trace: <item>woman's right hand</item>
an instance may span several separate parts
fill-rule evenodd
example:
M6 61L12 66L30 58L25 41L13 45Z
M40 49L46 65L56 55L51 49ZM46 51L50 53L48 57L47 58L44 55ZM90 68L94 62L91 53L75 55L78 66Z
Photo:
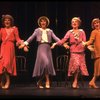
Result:
M20 44L18 48L21 49L25 47L25 44L23 42L21 45Z
M88 48L91 52L94 52L94 45L90 45L86 47Z
M24 48L23 48L25 52L28 52L29 51L28 47L29 48L28 46L24 46Z

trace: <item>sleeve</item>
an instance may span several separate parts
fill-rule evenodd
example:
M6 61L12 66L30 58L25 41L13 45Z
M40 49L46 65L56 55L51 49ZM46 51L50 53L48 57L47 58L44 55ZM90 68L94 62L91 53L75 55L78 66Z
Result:
M95 35L96 35L94 31L92 31L90 37L89 41L86 42L87 45L89 45L93 43L95 39Z
M52 30L52 37L56 42L60 40L54 33Z
M27 44L31 42L32 42L32 41L35 37L37 33L37 29L35 29L35 30L30 37L26 40Z
M26 46L29 45L29 44L26 40L24 43Z
M86 42L86 34L83 29L82 36L82 41Z
M19 36L19 32L17 27L14 27L14 30L15 38L17 42L21 40Z
M15 39L16 41L16 45L18 46L25 40L21 40L20 36L19 38L19 33L18 28L14 26L13 28L14 28Z
M59 42L58 40L57 45L63 45L68 39L70 35L70 34L69 30L65 35L64 38L62 38Z

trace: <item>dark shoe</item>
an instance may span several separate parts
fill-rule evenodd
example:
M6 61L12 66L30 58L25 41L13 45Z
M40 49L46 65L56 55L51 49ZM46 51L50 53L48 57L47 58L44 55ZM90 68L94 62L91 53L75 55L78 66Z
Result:
M41 89L44 88L41 83L41 81L38 81L37 83L37 87Z

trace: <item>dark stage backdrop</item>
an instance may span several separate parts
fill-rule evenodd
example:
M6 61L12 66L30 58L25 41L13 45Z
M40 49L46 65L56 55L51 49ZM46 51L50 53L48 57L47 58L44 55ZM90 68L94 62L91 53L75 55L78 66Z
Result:
M91 20L96 17L99 17L100 15L100 2L94 1L56 1L28 1L28 0L26 1L5 1L1 1L0 4L0 17L4 14L10 14L14 17L15 21L15 25L19 28L20 36L23 40L25 40L31 35L34 30L34 29L38 27L37 23L37 19L41 16L45 15L46 16L50 19L50 26L49 26L59 38L62 38L65 34L67 30L71 29L70 22L72 18L72 17L76 16L81 18L82 22L81 28L83 28L84 29L86 33L87 39L88 40L90 35L91 29ZM23 55L26 57L27 63L27 68L31 78L33 70L36 56L37 48L37 44L35 40L33 40L29 46L30 46L29 51L30 52L26 53L22 50L18 50L18 48L16 48L16 55ZM86 61L88 70L90 74L90 76L86 79L90 79L92 77L93 71L93 62L90 58L90 53L87 49L86 52ZM54 65L56 66L55 58L59 55L63 54L67 54L68 51L66 50L62 47L56 47L56 48L52 50L53 55ZM0 23L0 28L1 26L1 21Z

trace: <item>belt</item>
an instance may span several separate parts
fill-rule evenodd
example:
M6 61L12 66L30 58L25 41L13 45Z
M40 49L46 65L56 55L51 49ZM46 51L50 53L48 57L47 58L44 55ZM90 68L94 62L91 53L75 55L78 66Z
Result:
M38 42L39 46L41 44L51 44L48 42Z

